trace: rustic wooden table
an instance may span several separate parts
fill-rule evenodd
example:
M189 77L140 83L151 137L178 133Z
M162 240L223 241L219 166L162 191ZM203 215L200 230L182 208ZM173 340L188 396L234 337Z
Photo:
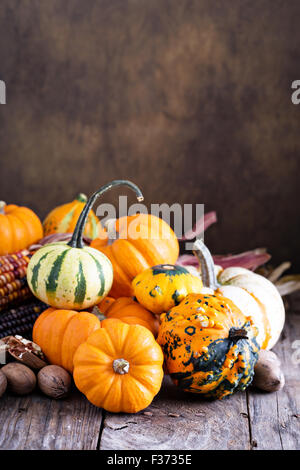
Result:
M67 400L55 401L37 394L22 398L5 395L0 401L0 449L96 449L100 450L149 449L182 450L189 449L300 449L300 362L300 351L297 358L294 340L300 340L300 301L293 302L282 337L275 350L281 359L286 379L286 385L281 392L268 394L250 390L245 393L239 393L224 401L206 402L195 396L179 392L167 378L160 393L148 409L135 415L117 414L108 413L89 404L87 400L76 391Z

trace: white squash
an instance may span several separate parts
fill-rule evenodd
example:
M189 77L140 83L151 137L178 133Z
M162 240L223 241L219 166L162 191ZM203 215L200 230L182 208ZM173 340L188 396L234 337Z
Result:
M253 323L258 329L258 333L257 341L262 349L272 349L278 340L284 325L285 319L285 311L282 299L277 289L274 284L264 277L244 268L238 267L230 267L223 270L220 266L215 266L211 255L208 249L201 240L197 240L194 244L194 254L198 258L201 269L201 274L203 285L233 301L238 308L243 312L245 316L251 319Z

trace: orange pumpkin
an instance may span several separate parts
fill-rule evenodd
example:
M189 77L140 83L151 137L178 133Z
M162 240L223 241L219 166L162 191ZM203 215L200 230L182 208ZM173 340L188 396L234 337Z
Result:
M56 233L69 233L73 232L79 217L87 201L87 195L80 193L72 202L61 205L55 208L48 214L43 223L44 231L45 235ZM93 210L90 210L84 230L84 235L89 238L93 239L97 237L100 237L105 240L107 239L107 235L100 222Z
M159 321L157 317L134 300L129 297L121 297L117 299L114 299L110 297L106 297L97 307L100 312L104 314L106 318L116 318L126 323L131 324L137 324L145 327L149 329L153 334L156 337L158 333Z
M94 308L96 307L99 311L101 315L102 313L105 317L105 315L107 311L110 307L116 300L115 298L108 296L107 296L97 305Z
M147 407L151 402L160 389L163 377L163 355L160 347L149 330L139 325L129 325L116 319L107 319L102 322L102 328L96 331L88 337L87 341L80 345L74 356L74 380L77 387L88 399L91 403L108 411L115 412L135 413Z
M69 310L57 310L53 308L49 308L42 313L35 322L33 329L33 341L40 346L50 363L61 366L72 373L73 369L73 356L79 345L85 341L90 334L101 327L100 321L94 314L87 312L80 312Z
M112 288L109 295L116 298L123 296L129 297L133 295L132 281L139 273L152 266L162 264L175 264L179 254L179 244L176 235L167 223L163 220L153 215L147 214L135 214L134 216L122 217L115 222L115 230L118 237L109 245L103 246L103 239L96 239L92 241L91 246L103 252L110 260L113 266L114 278Z
M40 220L36 214L31 209L11 204L9 205L2 201L0 201L0 255L4 255L21 250L36 242L43 237L43 228Z

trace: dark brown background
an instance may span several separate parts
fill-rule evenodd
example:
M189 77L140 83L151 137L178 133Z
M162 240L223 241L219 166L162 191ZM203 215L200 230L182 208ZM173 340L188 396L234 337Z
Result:
M293 258L294 266L300 268L299 229L298 219L300 188L298 173L300 144L300 107L291 103L291 82L300 78L300 2L296 0L230 0L41 0L0 0L0 78L7 84L7 104L0 107L1 199L30 206L43 217L54 205L69 201L80 191L89 194L102 184L112 179L125 177L138 183L143 189L147 202L206 203L206 210L217 210L220 223L209 230L206 238L215 253L233 252L267 245L277 261ZM116 200L110 194L108 201Z

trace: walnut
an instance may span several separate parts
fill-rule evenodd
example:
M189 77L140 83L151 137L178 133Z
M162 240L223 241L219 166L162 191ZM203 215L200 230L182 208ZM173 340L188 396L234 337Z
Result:
M280 365L280 361L277 355L272 351L260 350L259 357L254 369L254 376L253 380L252 385L258 388L267 392L271 392L278 391L282 389L285 383L285 379L282 371Z
M4 373L0 370L0 399L5 392L7 387L7 379Z
M27 366L33 369L40 369L46 365L47 365L46 359L41 349L38 345L33 342L22 337L22 336L17 335L15 336L8 336L1 339L2 344L1 345L2 349L4 349L9 356Z
M53 365L49 365L40 370L37 377L39 389L46 395L52 398L57 399L64 398L69 394L71 386L71 376L66 370L59 366Z
M36 377L33 371L28 367L22 364L16 362L12 362L2 367L1 372L5 375L7 380L8 388L11 392L17 395L25 395L31 393L34 389L36 385Z

